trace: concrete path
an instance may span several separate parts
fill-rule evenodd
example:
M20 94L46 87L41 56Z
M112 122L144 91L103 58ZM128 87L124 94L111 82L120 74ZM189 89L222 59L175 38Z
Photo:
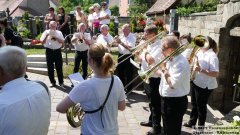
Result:
M145 135L148 130L149 132L150 128L140 126L139 123L148 119L149 114L149 110L148 103L146 96L141 90L136 90L128 96L127 101L127 106L126 110L122 112L120 110L118 116L119 131L119 135ZM53 88L49 88L51 95L52 106L51 115L51 121L50 123L48 135L79 135L80 133L80 128L73 128L69 125L67 121L66 114L61 114L57 112L56 111L56 106L67 94L71 88L70 89L71 84L69 80L65 78L64 83L66 85L65 89L59 87ZM47 84L47 86L51 86L49 81L48 76L41 75L32 73L27 73L28 76L30 80L40 80ZM211 114L211 112L208 112L207 121L206 125L213 125L218 119ZM182 127L182 135L191 135L192 133L192 129L184 127ZM189 108L184 116L184 120L182 121L186 122L189 118L190 110ZM189 102L189 106L190 108L190 104Z

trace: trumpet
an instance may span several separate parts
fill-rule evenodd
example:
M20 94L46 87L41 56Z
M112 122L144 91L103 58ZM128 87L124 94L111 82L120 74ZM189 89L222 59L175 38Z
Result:
M209 41L207 37L202 35L198 35L194 37L193 41L194 47L191 53L189 58L190 68L190 79L191 81L195 79L196 71L194 69L195 66L199 66L198 59L196 56L197 52L202 48L208 48L209 46Z
M131 55L130 55L126 58L122 60L122 61L117 64L117 66L124 62L126 60L133 56L137 51L139 51L143 50L145 46L157 38L163 39L161 38L164 36L164 32L160 32L160 33L151 38L137 46L129 50L131 53ZM122 57L117 58L119 59ZM123 54L122 56L124 56Z

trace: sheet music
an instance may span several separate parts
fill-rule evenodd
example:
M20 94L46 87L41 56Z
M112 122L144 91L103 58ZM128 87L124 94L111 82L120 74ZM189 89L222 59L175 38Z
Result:
M74 86L75 86L84 80L80 73L78 72L73 74L70 74L68 77L73 85Z
M140 65L130 58L130 63L136 67L138 69L140 69Z

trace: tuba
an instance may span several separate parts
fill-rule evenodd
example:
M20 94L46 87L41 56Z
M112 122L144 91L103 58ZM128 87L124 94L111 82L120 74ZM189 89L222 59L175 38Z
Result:
M198 59L196 55L198 51L202 48L208 48L209 46L209 41L207 37L202 35L198 35L194 37L193 41L194 47L192 51L188 60L189 60L190 66L190 71L191 71L190 75L190 79L192 82L195 78L196 73L198 73L193 69L197 66L199 66Z
M80 126L81 126L83 117L84 115L84 111L80 105L79 103L74 106L72 106L67 109L67 113L66 114L68 122L72 127L76 128Z

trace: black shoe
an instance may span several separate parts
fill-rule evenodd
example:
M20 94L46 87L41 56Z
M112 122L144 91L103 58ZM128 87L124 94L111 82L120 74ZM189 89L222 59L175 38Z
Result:
M61 87L64 87L64 84L62 83L58 85Z
M161 133L161 129L153 129L153 128L149 131L148 131L146 135L160 135Z
M141 126L152 127L152 122L140 122L140 124Z
M51 87L56 87L56 84L55 83L51 83L53 84L49 87L53 88Z
M183 126L191 128L195 126L196 125L194 125L189 122L185 122L183 125Z

